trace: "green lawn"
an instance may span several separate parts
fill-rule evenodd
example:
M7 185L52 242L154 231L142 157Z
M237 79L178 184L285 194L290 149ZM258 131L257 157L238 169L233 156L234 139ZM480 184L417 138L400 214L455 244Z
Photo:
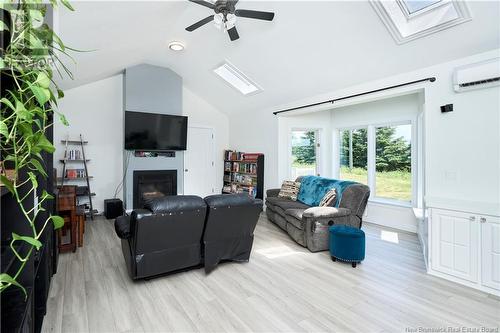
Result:
M378 197L390 198L405 201L411 201L412 192L411 185L411 172L393 171L391 172L376 172L376 191L375 195ZM360 168L354 168L350 170L346 167L341 167L340 176L341 179L351 180L366 184L367 182L367 170Z
M411 183L411 172L391 171L393 172L376 172L376 193L372 193L372 196L395 199L405 201L411 201L412 194ZM367 184L367 170L360 168L354 168L350 170L346 167L341 167L340 174L340 179L346 180L350 180L365 184ZM306 168L315 169L315 164L303 164L295 162L291 165L295 168Z

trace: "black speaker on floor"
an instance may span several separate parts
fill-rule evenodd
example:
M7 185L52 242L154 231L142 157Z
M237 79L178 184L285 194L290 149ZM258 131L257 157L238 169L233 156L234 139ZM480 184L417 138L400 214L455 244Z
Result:
M119 216L123 216L123 204L122 200L118 199L107 199L105 200L104 201L104 214L107 220L108 219L113 219Z

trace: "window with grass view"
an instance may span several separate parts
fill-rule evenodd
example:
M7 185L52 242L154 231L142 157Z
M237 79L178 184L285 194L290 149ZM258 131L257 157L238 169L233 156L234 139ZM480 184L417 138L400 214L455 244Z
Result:
M412 196L411 153L411 124L379 127L375 128L376 136L376 146L375 159L376 163L375 182L375 195L378 197L394 199L404 201L411 201Z
M293 130L292 133L291 143L292 153L292 163L291 170L293 179L299 176L310 175L315 175L318 173L317 168L316 148L317 138L317 132L313 130Z
M340 161L339 178L343 180L350 180L369 185L372 191L372 198L378 198L408 202L412 202L412 123L381 126L375 126L371 125L364 128L340 130Z
M368 144L367 131L366 127L361 129L357 129L341 130L340 135L341 142L340 149L340 178L346 180L350 180L365 184L368 184L367 152Z

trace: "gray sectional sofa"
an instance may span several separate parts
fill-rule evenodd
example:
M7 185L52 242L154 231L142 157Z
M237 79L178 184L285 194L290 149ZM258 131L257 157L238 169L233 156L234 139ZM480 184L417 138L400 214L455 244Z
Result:
M269 220L277 225L284 230L299 244L314 252L328 250L329 226L335 224L342 224L360 228L362 223L362 216L365 210L370 193L369 186L357 183L348 186L343 190L338 207L313 207L298 201L278 197L280 189L271 189L267 191L266 203L266 213ZM300 177L295 181L299 182L303 179Z

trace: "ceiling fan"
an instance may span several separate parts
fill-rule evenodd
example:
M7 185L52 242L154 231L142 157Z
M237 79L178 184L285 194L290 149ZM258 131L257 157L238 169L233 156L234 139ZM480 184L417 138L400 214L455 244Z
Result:
M190 1L214 10L215 15L211 15L201 20L186 28L187 31L191 32L212 21L214 21L215 25L220 29L223 29L228 32L231 41L237 40L239 36L235 25L236 21L236 17L240 17L270 21L272 21L274 17L274 12L253 11L255 10L236 9L235 6L238 0L218 0L213 3L202 0L188 0Z

